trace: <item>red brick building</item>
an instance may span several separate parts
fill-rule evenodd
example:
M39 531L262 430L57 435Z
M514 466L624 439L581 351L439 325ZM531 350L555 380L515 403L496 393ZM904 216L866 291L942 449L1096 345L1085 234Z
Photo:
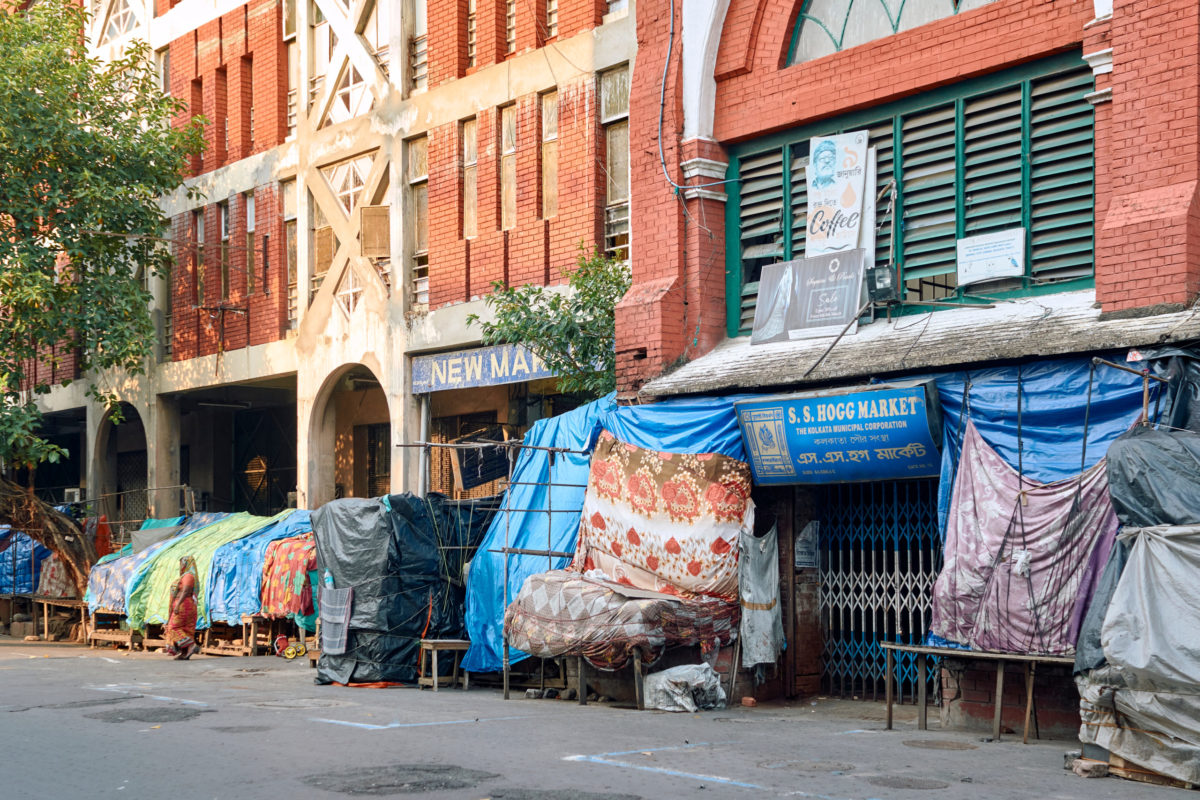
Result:
M1114 350L1194 337L1199 333L1191 309L1200 289L1197 171L1200 164L1200 9L1191 2L988 0L958 3L906 2L900 11L880 2L829 3L818 0L640 0L637 10L638 53L630 101L631 140L651 144L632 149L633 287L618 307L619 389L646 402L682 394L817 389L927 373ZM854 335L753 346L749 340L764 266L803 257L806 233L805 177L811 137L866 130L875 163L873 251L866 254L867 285L878 278L893 290L872 297ZM843 592L863 619L882 611L868 593L902 591L864 567L851 576L798 569L784 602L794 607L785 690L881 693L871 655L831 652L829 597ZM1019 273L967 286L958 281L955 244L964 237L1020 230ZM960 672L944 690L951 719L990 718L994 673ZM762 493L798 532L833 496L805 489ZM1074 690L1062 672L1052 683L1063 695L1055 708L1043 700L1043 724L1077 725ZM877 508L886 519L906 513L895 499L877 506L877 483L847 488L847 509ZM888 485L907 507L931 509L937 481L928 486ZM918 587L933 577L938 545L929 541L929 565L897 579ZM928 611L913 599L912 614Z
M344 4L326 0L95 0L87 40L98 58L114 58L137 38L151 43L164 89L187 104L177 123L203 116L206 146L184 188L161 202L172 222L164 243L177 257L171 273L152 283L162 341L146 375L105 377L125 405L127 423L115 429L77 384L54 391L46 404L48 431L76 454L54 479L98 501L111 518L128 521L175 513L185 485L200 507L267 513L291 504L312 508L338 495L373 496L421 486L464 495L495 489L457 484L447 461L399 445L491 430L512 436L557 407L552 380L526 353L479 350L480 328L466 325L496 281L560 285L583 245L626 255L629 248L629 79L637 42L630 0L466 0ZM481 377L471 366L496 364Z

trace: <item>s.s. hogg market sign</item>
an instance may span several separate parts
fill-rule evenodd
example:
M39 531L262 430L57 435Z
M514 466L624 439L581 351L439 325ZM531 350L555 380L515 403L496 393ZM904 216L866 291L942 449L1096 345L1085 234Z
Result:
M764 485L842 483L933 476L940 472L941 413L933 383L899 385L883 384L875 387L769 397L736 402L735 408L755 482Z
M412 392L418 394L439 391L505 384L554 377L554 373L548 369L542 360L522 346L507 344L460 351L413 357Z

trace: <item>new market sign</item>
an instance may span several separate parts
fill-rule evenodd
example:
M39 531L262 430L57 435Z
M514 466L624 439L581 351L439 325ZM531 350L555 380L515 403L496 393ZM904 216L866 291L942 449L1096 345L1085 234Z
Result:
M522 346L509 344L460 351L413 357L412 392L418 394L438 391L507 384L554 377L543 361Z
M760 485L823 484L937 476L940 471L941 414L932 382L914 384L883 384L869 388L837 390L771 397L735 402L735 409L755 482Z

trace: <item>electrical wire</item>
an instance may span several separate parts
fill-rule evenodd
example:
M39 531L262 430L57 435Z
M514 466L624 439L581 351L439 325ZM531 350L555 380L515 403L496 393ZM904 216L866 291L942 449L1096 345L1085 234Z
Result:
M665 92L666 82L673 53L673 46L675 35L675 19L676 9L675 0L671 0L668 45L667 53L664 63L662 78L660 84L660 106L658 118L658 150L661 169L666 180L677 192L681 190L703 188L741 182L740 178L696 184L681 185L675 182L668 173L665 157L663 141L663 136L665 109Z

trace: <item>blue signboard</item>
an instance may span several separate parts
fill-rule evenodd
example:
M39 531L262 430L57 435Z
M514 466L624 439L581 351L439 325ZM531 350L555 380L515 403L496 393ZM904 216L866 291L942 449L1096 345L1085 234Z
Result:
M755 483L762 485L817 484L938 476L940 469L940 414L935 396L925 383L906 386L883 385L866 389L768 397L734 403Z
M439 391L505 384L554 377L543 361L522 346L507 344L417 357L413 357L412 392L418 394Z

